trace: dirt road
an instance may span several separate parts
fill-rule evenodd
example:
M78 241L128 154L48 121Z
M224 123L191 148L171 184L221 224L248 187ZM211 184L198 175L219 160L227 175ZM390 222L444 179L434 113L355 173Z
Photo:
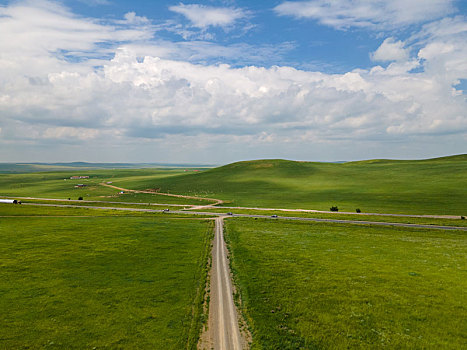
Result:
M248 344L244 335L240 332L238 315L233 298L233 292L226 246L223 237L223 218L215 218L215 235L212 252L212 263L210 287L210 296L208 329L201 339L199 349L231 350L239 350L248 348Z
M457 215L426 215L386 213L360 213L340 211L340 212L318 210L312 209L297 209L275 208L249 207L222 206L223 209L235 209L254 210L269 211L273 210L275 211L294 212L317 213L349 215L376 216L412 217L443 219L458 219L461 217ZM224 203L224 201L216 198L206 198L190 196L171 194L148 191L142 191L126 189L104 183L101 183L101 185L109 187L128 192L141 193L147 193L163 195L176 197L190 199L206 200L214 202L206 205L192 205L186 210L191 210L208 209Z
M212 201L213 203L206 205L201 205L193 206L189 209L198 209L207 208L218 205L224 203L223 201L218 199L212 198L200 197L181 195L165 193L152 191L138 190L133 190L120 187L112 185L105 183L100 183L100 185L115 189L126 192L136 193L140 193L158 195L173 197L183 198L188 199L201 200Z

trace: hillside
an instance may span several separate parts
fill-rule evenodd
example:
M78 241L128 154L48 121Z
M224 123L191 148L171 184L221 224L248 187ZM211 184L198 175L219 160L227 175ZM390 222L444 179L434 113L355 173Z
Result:
M377 160L340 163L299 162L278 159L268 160L242 161L197 173L191 173L146 181L139 184L140 188L160 188L162 192L209 196L229 201L228 205L273 207L280 208L327 209L336 204L340 210L353 211L358 208L365 212L374 212L450 214L463 215L467 214L467 154L449 157L421 160Z

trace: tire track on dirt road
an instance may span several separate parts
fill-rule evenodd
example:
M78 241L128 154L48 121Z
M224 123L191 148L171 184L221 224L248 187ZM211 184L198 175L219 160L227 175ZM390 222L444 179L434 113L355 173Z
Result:
M201 338L199 349L232 350L248 349L248 343L245 336L240 331L238 314L233 299L233 290L227 253L227 249L223 237L223 217L215 218L215 235L212 252L212 261L210 291L209 318L207 331Z

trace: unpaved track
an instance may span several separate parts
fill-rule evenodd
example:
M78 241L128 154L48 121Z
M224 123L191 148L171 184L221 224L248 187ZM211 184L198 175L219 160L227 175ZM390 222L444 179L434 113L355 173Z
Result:
M55 202L60 201L60 202L81 203L91 203L114 204L137 205L158 206L162 206L181 207L185 208L186 207L191 207L192 205L177 204L163 203L153 203L131 202L112 201L92 200L75 200L63 198L63 199L52 198L30 197L16 197L15 195L14 199L39 200Z
M386 213L371 213L339 212L308 209L297 209L275 208L249 207L243 207L225 206L217 207L217 205L224 204L223 200L212 198L206 198L172 194L149 191L143 191L127 189L111 185L102 182L101 185L128 192L137 193L144 193L149 194L169 196L189 199L206 200L213 201L213 203L204 205L180 204L147 203L150 205L159 206L177 206L182 207L186 210L215 209L228 209L270 211L294 212L313 213L320 213L338 215L380 216L395 217L447 219L459 220L462 216L458 215L439 215L427 214L423 215L419 214L408 214ZM17 199L28 199L54 201L68 201L65 199L38 198L34 197L13 197ZM122 204L129 204L142 205L146 203L115 202L105 201L105 203ZM93 201L85 200L81 201L75 200L70 200L70 202L102 203L102 201ZM0 196L2 198L7 198L7 196ZM223 215L222 213L218 213L218 215ZM351 222L359 222L354 220Z
M232 350L248 349L248 344L245 338L240 331L238 314L233 299L233 291L226 245L223 236L223 218L215 218L215 237L213 242L212 257L212 263L210 289L209 317L207 334L202 337L203 341L199 345L199 349Z
M152 191L136 190L127 189L120 187L119 187L105 183L100 183L100 185L126 192L139 193L158 195L188 199L201 200L212 201L213 203L206 205L202 205L192 206L191 210L192 209L198 209L207 208L224 203L222 200L211 198L200 197L181 195L165 193Z

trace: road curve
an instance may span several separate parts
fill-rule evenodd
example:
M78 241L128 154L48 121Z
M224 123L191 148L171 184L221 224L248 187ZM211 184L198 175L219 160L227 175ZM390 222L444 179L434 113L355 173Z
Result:
M192 209L209 208L224 203L222 200L213 198L201 197L183 195L173 194L166 193L153 191L143 190L136 190L128 189L112 185L105 183L100 183L100 185L111 188L126 192L138 193L158 195L173 197L188 199L201 200L212 201L213 203L205 205L197 205L199 206L194 205Z
M239 320L233 298L233 291L227 254L227 249L223 237L223 218L219 217L215 219L215 235L213 243L212 256L212 263L210 289L209 321L208 330L208 335L210 347L216 350L239 350L247 348L247 343L240 332L239 325Z

